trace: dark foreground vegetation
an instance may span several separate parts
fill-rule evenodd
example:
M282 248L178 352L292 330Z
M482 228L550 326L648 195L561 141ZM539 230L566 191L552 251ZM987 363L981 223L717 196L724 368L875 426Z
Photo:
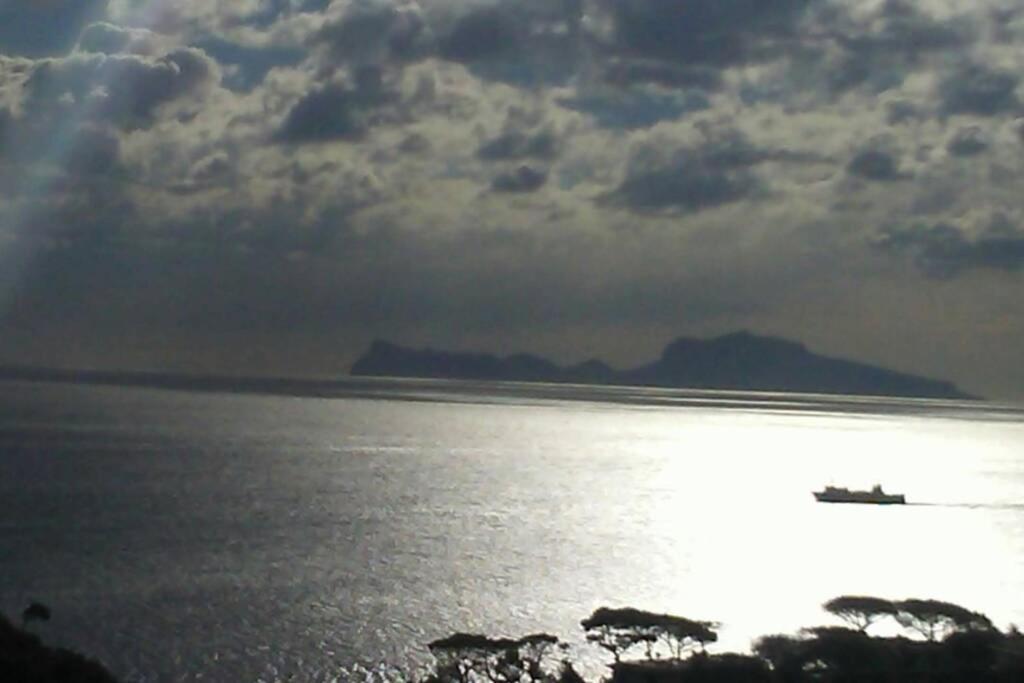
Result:
M0 615L0 680L4 683L116 683L116 679L100 663L68 650L44 646L38 637L10 623L7 619ZM40 610L29 607L24 616L26 622L33 617L39 618Z
M588 642L607 655L609 673L602 679L611 683L1013 683L1024 682L1024 636L1013 627L1007 633L995 628L986 616L948 602L916 599L895 601L863 596L841 596L823 605L825 610L848 625L808 628L795 635L768 635L755 640L751 654L711 654L705 648L717 640L718 623L628 608L600 608L581 622ZM428 644L435 663L429 671L416 675L366 673L366 680L389 680L399 683L585 683L570 647L551 634L539 633L516 638L495 638L479 634L457 633ZM107 683L116 680L97 663L65 650L47 648L34 636L0 618L0 681L7 683L45 683L58 682ZM886 621L904 631L901 635L881 637L868 631Z
M932 600L890 601L872 597L842 596L825 604L826 611L848 623L847 627L828 626L805 629L797 635L769 635L756 640L751 654L708 654L706 647L717 640L717 623L631 609L600 608L581 622L589 642L608 652L611 683L796 683L813 682L904 683L1004 683L1024 681L1024 637L1014 629L1001 633L985 616L951 603ZM477 635L459 634L429 644L437 663L422 683L502 683L523 682L578 683L583 680L556 638L540 633L520 639L493 639ZM871 636L868 629L886 619L899 626L905 634L893 637Z

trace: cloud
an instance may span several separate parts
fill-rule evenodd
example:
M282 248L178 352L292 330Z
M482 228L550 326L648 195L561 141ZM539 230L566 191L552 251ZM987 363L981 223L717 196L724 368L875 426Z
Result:
M951 155L961 157L969 157L978 155L988 150L989 144L981 128L974 126L958 129L947 143L947 150Z
M666 158L657 150L647 146L635 151L629 163L626 176L618 188L600 198L600 202L640 212L673 212L690 213L712 208L754 196L761 188L761 183L749 168L759 163L756 150L741 143L710 140L698 146L680 148Z
M363 139L372 126L396 115L392 110L397 101L397 95L385 88L379 67L366 66L357 70L353 85L342 83L330 83L326 85L318 85L308 92L289 110L274 137L277 142L290 143L311 143L335 140L356 141Z
M763 198L767 193L767 186L755 169L763 164L776 164L799 167L827 162L827 158L811 152L756 145L744 133L728 124L701 121L693 126L701 138L696 144L679 146L656 136L633 150L627 166L626 176L616 189L600 197L598 203L627 208L640 213L694 213L747 199Z
M114 23L127 26L145 26L159 33L181 35L187 40L206 35L221 35L252 31L259 28L264 28L284 14L289 14L293 11L275 0L268 2L261 0L176 0L172 2L157 2L134 0L109 0L108 20Z
M679 65L652 60L638 59L619 59L611 59L604 67L604 79L607 83L620 86L626 86L634 84L651 84L669 88L697 88L710 91L721 88L724 81L720 70L704 66Z
M592 117L598 125L606 128L631 130L651 127L660 122L676 120L690 113L704 111L711 107L711 101L702 90L676 91L647 86L634 86L629 88L592 87L587 89L579 88L574 96L561 98L557 101L561 106L584 113Z
M78 51L112 55L128 53L144 55L155 55L158 50L158 38L151 32L144 29L128 28L104 22L97 22L84 27L77 44Z
M0 158L2 158L10 136L13 129L13 117L9 110L4 107L0 107Z
M738 201L751 196L759 189L760 183L754 175L745 169L728 171L710 166L699 161L691 162L680 161L677 165L670 165L642 171L632 171L617 189L603 198L606 203L612 206L619 206L640 212L673 210L687 213L699 211Z
M108 0L0 0L0 54L40 57L65 54L74 46L83 26L103 16Z
M606 331L624 357L631 342L679 333L678 326L764 322L786 328L807 296L826 319L837 309L850 321L865 320L859 292L894 287L893 319L912 320L929 296L911 268L886 268L900 255L937 277L969 271L1015 271L1020 230L970 230L980 212L1002 209L1017 219L1021 148L1013 136L1023 58L1012 41L993 41L987 0L970 6L948 2L711 0L188 0L160 4L167 12L130 14L131 0L111 0L112 13L85 21L75 52L59 58L0 57L0 182L0 224L46 244L37 305L21 310L27 320L53 299L55 329L75 315L81 331L108 323L135 329L173 329L187 337L258 329L270 336L291 334L291 324L321 335L333 354L358 352L356 337L379 329L454 338L473 328L481 346L513 342L492 332L499 317L530 343L540 327L548 330L550 349L572 348L568 328ZM878 250L867 248L879 225L907 225L926 220L928 227L890 231ZM886 350L882 323L860 333ZM989 277L955 281L966 292ZM101 303L106 293L120 300L110 311Z
M209 55L225 68L224 83L227 87L243 91L248 91L260 84L272 69L280 67L295 67L309 57L305 51L297 48L285 46L263 46L257 47L245 45L214 36L204 38L196 42L195 46Z
M916 122L927 118L926 114L917 104L903 100L898 100L886 103L886 122L892 126Z
M403 138L397 147L398 151L404 154L413 155L423 154L431 150L433 146L429 139L421 133L413 132Z
M912 254L918 267L929 277L942 279L951 278L969 270L982 269L1016 272L1024 268L1024 231L1014 226L996 226L973 238L967 236L962 229L948 223L938 223L933 225L891 229L885 232L877 244L881 249Z
M203 88L215 84L220 78L218 66L201 51L191 48L177 48L158 58L129 55L78 54L63 59L41 61L34 66L25 84L27 110L39 116L51 115L64 109L67 104L80 108L92 118L105 120L125 129L145 128L152 124L158 108L175 100L199 93Z
M466 63L477 62L504 56L515 51L520 47L528 32L528 26L524 25L522 18L504 7L497 6L479 8L471 11L456 21L450 32L441 39L439 47L440 55L449 60Z
M968 64L948 74L939 85L939 96L943 113L948 114L971 114L981 116L993 116L1004 113L1020 111L1021 104L1016 94L1019 78L1015 73L978 64Z
M437 51L441 58L463 64L479 77L528 87L563 84L578 73L584 58L581 39L581 24L583 17L583 3L579 0L503 0L486 6L474 2L468 10L460 14L447 26L437 27Z
M477 152L478 157L487 161L532 159L541 160L553 160L558 154L560 142L556 133L548 128L534 132L526 132L519 130L509 130L481 144Z
M913 4L904 0L886 0L877 5L876 9L861 16L853 16L860 6L851 3L845 7L846 13L832 14L833 26L823 28L833 35L840 54L837 62L827 62L830 88L839 92L863 86L877 92L898 87L910 72L925 65L927 59L951 52L964 51L978 38L979 32L973 17L955 16L942 19L927 14L920 4Z
M302 143L335 140L358 140L365 136L369 126L363 117L361 98L351 89L341 85L329 85L309 92L290 110L276 134L276 139L281 142Z
M394 61L407 62L421 59L432 52L434 41L431 29L417 5L382 2L352 3L344 13L325 24L316 36L317 40L327 45L332 57L337 60L359 63L381 64Z
M899 169L899 161L895 153L881 149L869 147L856 153L848 163L846 169L848 174L867 180L879 182L889 182L903 180L912 177Z
M79 131L72 143L64 167L67 172L80 176L86 176L110 174L119 168L120 160L120 139L114 132L108 129L86 126Z
M515 170L500 174L492 181L492 191L503 193L527 193L534 192L540 189L546 184L548 176L546 171L535 169L524 164Z
M808 8L813 4L812 0L697 0L684 3L674 3L661 0L605 0L604 4L611 18L610 48L619 54L648 59L662 60L673 64L726 66L763 60L777 55L780 42L797 40L800 22Z

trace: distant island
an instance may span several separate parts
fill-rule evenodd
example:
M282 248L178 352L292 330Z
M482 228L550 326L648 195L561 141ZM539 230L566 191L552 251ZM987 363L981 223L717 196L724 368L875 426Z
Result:
M673 388L755 391L768 391L956 399L975 399L950 382L920 377L858 362L817 355L798 342L743 332L737 332L711 339L679 338L669 344L657 360L633 369L618 370L597 359L564 367L536 355L518 354L502 357L491 354L408 348L382 340L375 341L350 369L353 376L394 377L647 386Z

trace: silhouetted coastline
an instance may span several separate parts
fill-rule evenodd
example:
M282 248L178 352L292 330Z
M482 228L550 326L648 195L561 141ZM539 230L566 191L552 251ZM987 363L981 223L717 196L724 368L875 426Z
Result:
M0 614L0 681L7 683L116 683L117 679L100 663L77 653L65 649L46 647L39 637L22 628L16 627Z
M636 368L616 370L598 359L564 367L537 356L522 353L500 358L492 354L409 348L378 339L352 367L353 376L397 377L646 386L667 388L786 392L956 399L975 399L949 382L925 378L851 361L820 356L793 341L738 332L707 340L679 338L668 345L659 359Z
M902 683L1015 683L1024 679L1024 636L1012 626L1006 633L996 628L986 616L949 602L919 599L893 601L867 596L840 596L824 604L824 610L848 625L805 628L795 635L766 635L754 641L751 654L707 652L707 647L717 641L718 623L630 608L599 608L580 622L589 644L606 655L608 674L590 679L618 683L804 683L825 682ZM339 680L420 683L586 683L578 652L549 633L535 633L515 638L469 633L456 633L426 644L435 661L428 671L413 674L391 666L345 672ZM0 679L8 683L116 683L116 679L99 663L67 650L47 648L36 636L14 626L0 615ZM899 636L879 636L868 633L875 624L886 619L904 630Z

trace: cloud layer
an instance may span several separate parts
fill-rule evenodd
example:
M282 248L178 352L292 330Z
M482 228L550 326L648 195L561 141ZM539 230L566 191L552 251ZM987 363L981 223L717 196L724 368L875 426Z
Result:
M885 0L444 0L246 0L242 2L54 2L0 2L0 239L4 247L1 304L11 339L0 351L13 361L112 363L111 340L140 339L125 362L142 366L231 366L229 347L247 336L266 346L260 362L299 372L337 371L374 335L460 347L523 348L574 360L597 354L626 362L648 356L669 337L747 327L803 339L819 350L953 378L978 393L1017 394L1024 377L1008 348L1024 344L1024 320L1010 301L1021 289L1024 151L1020 78L1024 16L1013 3ZM301 337L305 361L287 352ZM79 339L74 357L65 354L68 338Z

